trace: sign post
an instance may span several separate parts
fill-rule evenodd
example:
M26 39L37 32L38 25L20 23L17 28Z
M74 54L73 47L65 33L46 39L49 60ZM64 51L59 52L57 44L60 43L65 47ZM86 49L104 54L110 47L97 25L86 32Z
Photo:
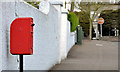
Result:
M102 24L100 24L101 32L101 38L102 36Z
M101 16L98 21L99 25L100 24L101 36L102 38L102 25L104 22L104 20Z

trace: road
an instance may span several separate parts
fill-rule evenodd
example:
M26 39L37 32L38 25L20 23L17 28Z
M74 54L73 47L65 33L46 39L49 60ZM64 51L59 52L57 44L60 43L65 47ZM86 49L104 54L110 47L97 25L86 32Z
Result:
M82 45L81 46L77 45L74 45L70 52L69 51L68 57L59 64L58 64L51 69L52 70L118 70L118 43L116 42L103 41L95 40L84 40Z

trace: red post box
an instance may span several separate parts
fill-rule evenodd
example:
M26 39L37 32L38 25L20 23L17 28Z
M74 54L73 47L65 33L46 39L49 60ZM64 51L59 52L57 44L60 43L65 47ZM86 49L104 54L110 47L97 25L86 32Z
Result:
M19 17L21 18L16 18L12 23L10 29L10 50L11 54L15 54L16 56L16 54L29 55L33 54L33 26L34 26L33 22L33 18L29 17Z

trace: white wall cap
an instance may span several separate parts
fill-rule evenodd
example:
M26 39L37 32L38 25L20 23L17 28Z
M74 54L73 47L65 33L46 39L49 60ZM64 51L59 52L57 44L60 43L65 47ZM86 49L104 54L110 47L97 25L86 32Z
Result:
M50 1L50 4L54 5L58 5L63 6L63 2L59 1Z
M68 10L66 9L62 9L62 14L69 14Z
M71 36L76 34L76 31L72 32L70 34Z
M50 9L50 5L49 2L45 1L41 1L39 4L39 10L45 14L48 14Z

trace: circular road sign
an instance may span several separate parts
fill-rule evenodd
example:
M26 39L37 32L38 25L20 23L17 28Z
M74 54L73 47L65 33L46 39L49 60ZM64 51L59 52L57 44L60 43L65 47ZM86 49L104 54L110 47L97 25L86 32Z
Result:
M102 17L100 18L99 18L98 22L99 24L103 24L104 23L104 19Z

